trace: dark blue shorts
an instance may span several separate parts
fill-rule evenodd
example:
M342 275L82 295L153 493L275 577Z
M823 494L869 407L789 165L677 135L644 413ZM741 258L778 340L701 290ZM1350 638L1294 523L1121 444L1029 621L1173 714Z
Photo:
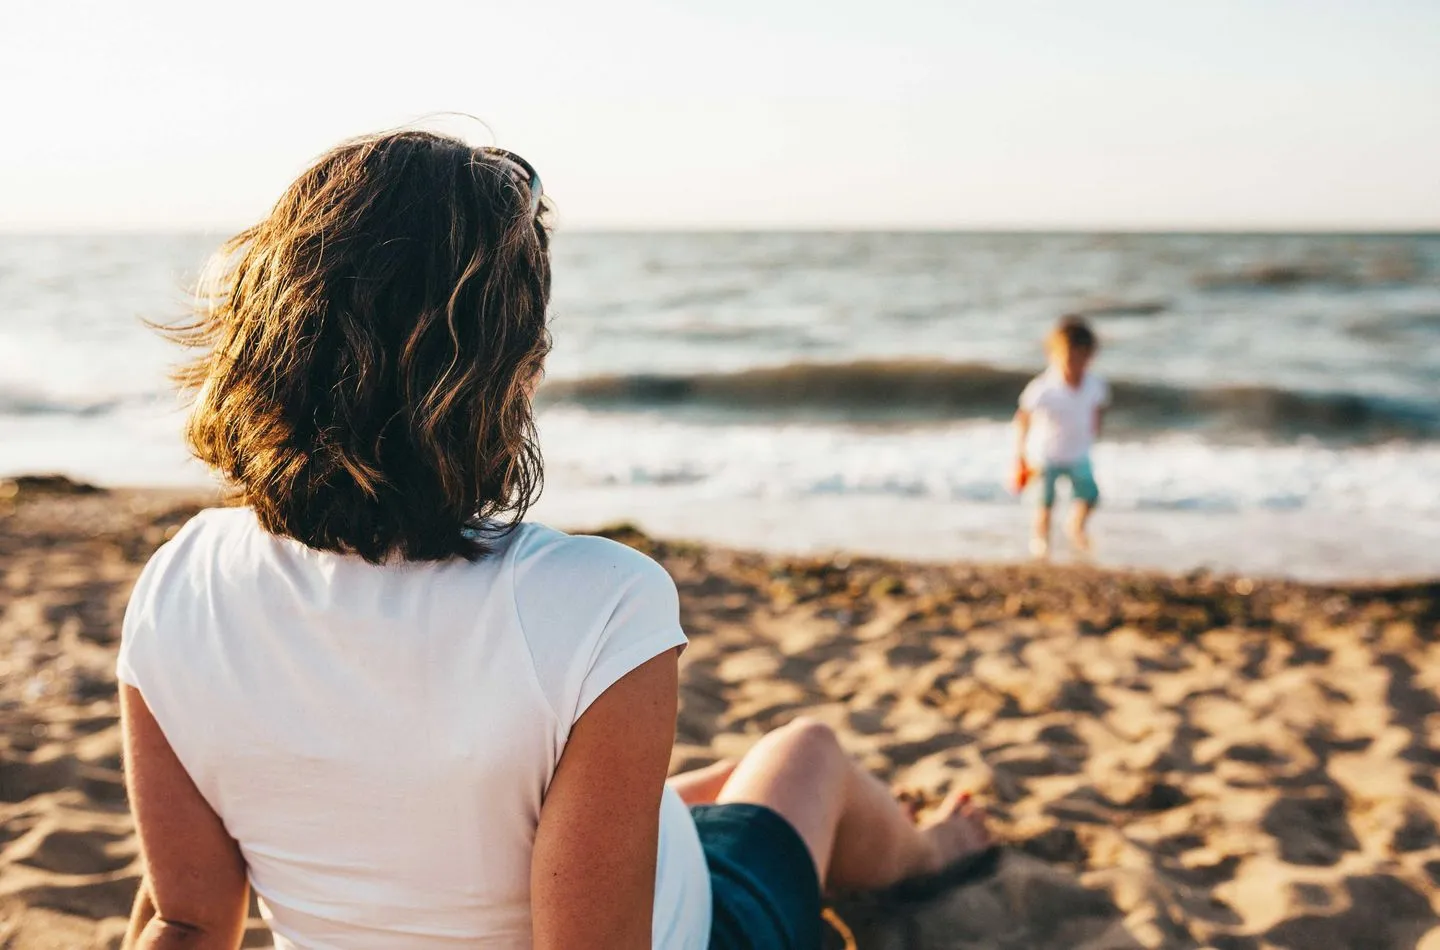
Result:
M734 803L691 807L710 873L713 898L713 921L709 947L713 950L820 950L822 938L822 898L818 874L808 848L796 830L775 811L757 804Z

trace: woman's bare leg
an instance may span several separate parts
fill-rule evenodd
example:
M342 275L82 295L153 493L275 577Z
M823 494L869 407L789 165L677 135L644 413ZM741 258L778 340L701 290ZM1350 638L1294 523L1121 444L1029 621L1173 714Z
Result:
M738 762L732 759L723 759L704 767L670 776L667 782L680 796L687 805L714 804L721 790L735 770Z
M890 789L848 757L828 726L802 718L765 736L743 757L717 798L720 803L742 802L762 804L776 811L795 827L811 852L824 887L831 890L864 890L884 888L911 877L935 872L990 843L981 814L964 796L954 796L928 826L917 827Z

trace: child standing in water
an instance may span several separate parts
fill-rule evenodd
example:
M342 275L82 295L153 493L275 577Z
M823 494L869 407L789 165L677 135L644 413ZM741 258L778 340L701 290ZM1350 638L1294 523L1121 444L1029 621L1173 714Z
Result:
M1073 499L1068 535L1077 552L1089 553L1088 520L1100 498L1089 455L1091 447L1100 434L1104 411L1109 402L1109 387L1102 378L1088 369L1098 347L1098 338L1082 318L1066 315L1050 333L1045 343L1050 366L1023 389L1016 418L1017 472L1035 471L1040 488L1030 552L1039 559L1049 556L1051 517L1058 481L1063 478L1070 483ZM1032 422L1038 431L1040 466L1032 468L1026 458Z

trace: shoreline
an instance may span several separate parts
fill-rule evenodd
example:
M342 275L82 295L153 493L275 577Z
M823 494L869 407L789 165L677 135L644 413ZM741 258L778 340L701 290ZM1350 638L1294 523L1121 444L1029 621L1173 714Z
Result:
M1027 553L1029 506L954 506L942 514L928 502L859 497L796 499L782 504L786 517L777 516L774 500L719 500L697 511L693 497L672 497L671 490L660 485L623 491L568 488L562 485L547 493L530 513L531 518L572 533L591 533L623 525L675 544L692 545L783 560L884 561L898 570L924 566L1093 572L1161 578L1212 577L1338 589L1412 585L1440 581L1440 523L1431 531L1401 519L1389 527L1415 534L1393 556L1379 558L1369 537L1352 537L1349 522L1325 523L1314 517L1297 518L1294 513L1141 512L1102 510L1096 516L1097 557L1079 557L1069 552L1059 529L1053 558L1039 563ZM96 494L133 499L163 499L197 508L223 504L220 488L184 484L160 486L93 484L61 473L0 475L0 514L16 493L79 497ZM1326 564L1352 554L1358 544L1377 568L1359 575L1327 568ZM1258 547L1232 529L1262 524L1270 544ZM1167 537L1177 518L1188 524L1190 543L1177 543ZM1433 535L1433 544L1422 545L1432 556L1412 568L1412 554L1422 537ZM866 544L846 543L856 523L866 526ZM1296 548L1308 548L1310 561L1293 560ZM760 527L747 524L747 513L760 512ZM975 556L976 543L987 548L988 556ZM1213 556L1195 560L1202 547ZM758 533L769 543L754 543Z
M955 787L968 787L991 813L1003 847L997 863L975 879L919 899L869 895L837 899L837 911L861 947L1067 950L1109 948L1440 948L1440 582L1315 584L1240 576L974 563L917 563L858 556L788 557L650 537L619 524L599 532L655 556L676 579L690 645L683 661L674 771L741 754L760 734L803 713L834 726L846 748L888 781L930 804ZM141 867L124 800L113 667L121 617L132 581L151 552L213 495L185 490L108 490L28 480L0 498L0 944L11 950L117 945ZM269 946L262 923L254 919L245 947Z

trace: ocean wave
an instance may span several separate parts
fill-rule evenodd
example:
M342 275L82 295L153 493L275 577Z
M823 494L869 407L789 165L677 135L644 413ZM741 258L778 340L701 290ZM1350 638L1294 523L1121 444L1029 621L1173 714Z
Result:
M601 410L675 409L761 417L767 421L810 420L856 423L922 423L971 419L1003 419L1013 412L1017 398L1032 373L984 365L915 360L800 363L726 373L610 375L548 382L541 392L541 404L566 404ZM1310 436L1353 441L1440 438L1440 404L1347 392L1304 392L1259 385L1191 388L1144 381L1114 380L1111 420L1118 428L1143 432L1198 429L1222 435L1276 437Z
M1411 246L1384 246L1370 249L1365 254L1354 253L1342 259L1257 261L1233 270L1212 271L1199 274L1193 281L1201 290L1280 290L1309 286L1326 286L1349 288L1411 284L1422 278L1423 268Z
M91 417L105 414L118 408L124 401L120 399L74 400L54 397L28 390L0 387L0 416L23 416L58 415L77 417Z
M613 490L629 492L640 508L661 502L654 488L666 485L665 495L702 507L709 502L847 498L878 506L886 500L922 500L937 505L1014 505L1005 485L1014 454L1013 434L1004 422L899 428L847 428L819 425L756 426L743 423L698 423L671 416L636 426L634 416L558 407L540 416L541 440L558 494ZM1433 526L1440 515L1440 496L1428 489L1440 479L1440 442L1395 442L1374 446L1337 445L1312 441L1278 444L1225 444L1187 434L1167 434L1145 439L1109 438L1096 448L1094 460L1107 511L1240 514L1305 512L1323 520L1347 521L1363 511L1395 515Z
M1151 299L1128 300L1124 299L1096 298L1071 308L1069 312L1079 316L1093 318L1125 318L1157 316L1166 312L1169 306L1166 301Z
M1428 343L1430 338L1440 335L1440 311L1389 314L1350 321L1343 326L1344 332L1359 339L1384 343L1402 343L1412 338L1419 343Z
M1298 262L1266 262L1249 265L1233 271L1212 272L1199 275L1195 278L1195 284L1204 290L1280 289L1315 284L1350 286L1360 282L1358 275L1348 266L1330 263Z

